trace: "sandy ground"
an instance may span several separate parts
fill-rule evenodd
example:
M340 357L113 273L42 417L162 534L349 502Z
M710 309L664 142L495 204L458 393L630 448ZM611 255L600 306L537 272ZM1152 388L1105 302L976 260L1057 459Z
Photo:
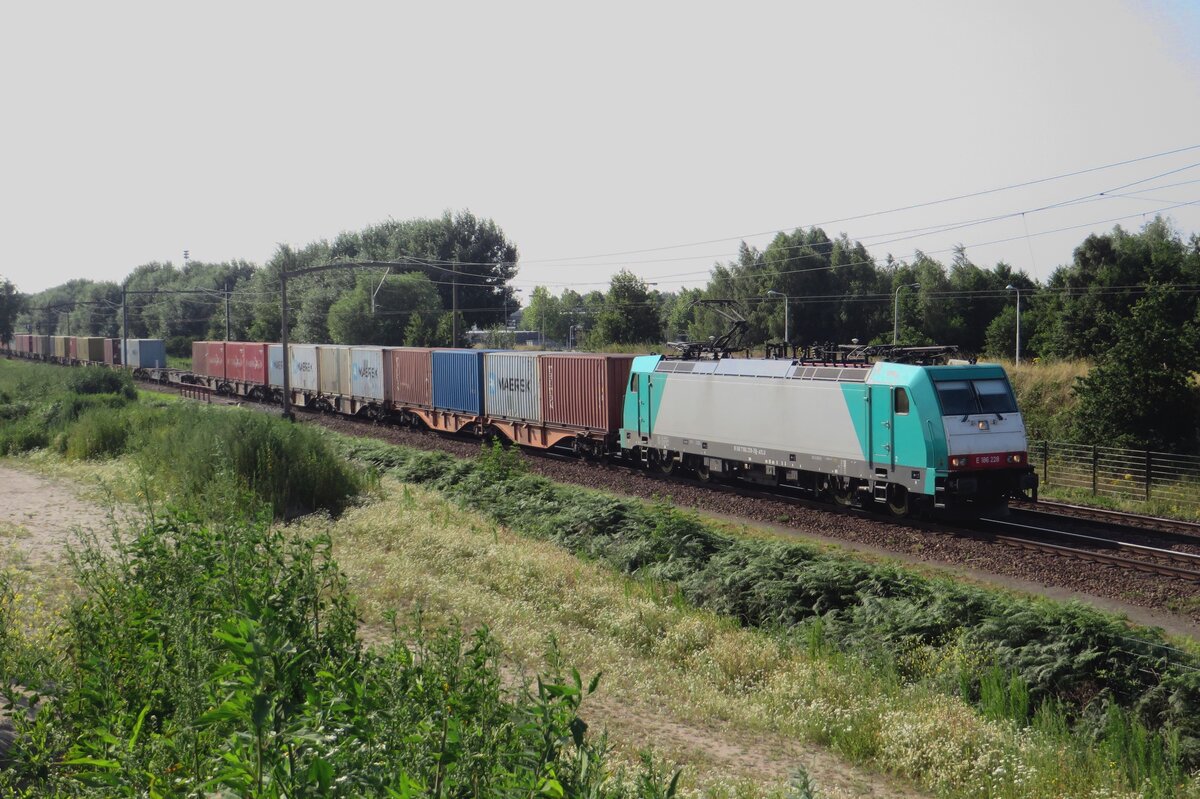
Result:
M108 527L108 515L102 507L79 498L77 487L67 482L0 465L0 567L13 567L38 573L57 570L61 565L66 546L74 540L77 529L100 531Z

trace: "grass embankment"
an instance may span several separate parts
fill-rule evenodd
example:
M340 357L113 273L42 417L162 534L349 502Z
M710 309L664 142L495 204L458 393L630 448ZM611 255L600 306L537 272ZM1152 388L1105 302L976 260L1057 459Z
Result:
M1014 389L1030 441L1075 441L1074 418L1078 400L1073 390L1077 378L1086 376L1091 365L1084 361L1057 361L1042 363L1024 363L1018 367L1012 362L1005 362L1004 365Z
M755 716L866 762L876 762L949 796L1083 796L1095 791L1140 791L1149 796L1200 795L1188 772L1196 765L1200 684L1197 659L1174 648L1155 631L1130 628L1119 619L1077 605L1020 599L943 580L929 580L890 566L873 566L797 544L739 538L721 533L687 514L552 483L520 472L508 455L492 455L477 463L360 440L348 442L348 450L383 467L401 481L428 485L500 524L657 584L671 586L666 604L697 606L772 634L723 647L725 657L737 655L723 690L745 703L744 718ZM588 603L577 579L528 618L544 614L558 601L571 624L588 631L607 629L604 609ZM684 644L675 666L700 651L694 673L720 675L719 660L702 634L694 651ZM650 620L648 630L635 631L650 656L670 653L672 631ZM525 575L526 591L560 590ZM511 579L493 575L484 587Z
M532 685L511 691L503 686L496 642L483 630L467 636L456 629L397 624L381 645L370 649L358 638L359 611L324 537L303 538L270 522L305 501L326 512L343 509L363 485L361 471L333 452L318 432L248 413L139 407L123 386L89 395L80 372L61 378L0 366L0 387L25 379L24 406L9 417L30 431L29 417L46 421L45 440L63 459L121 454L169 487L174 509L155 508L145 523L122 531L110 541L84 540L70 561L74 586L61 613L30 619L6 574L0 574L0 692L16 731L13 745L0 755L0 795L30 797L186 796L313 797L406 796L667 796L671 781L652 762L634 777L612 772L604 740L588 733L577 708L591 687L549 650L547 672ZM189 455L207 456L208 463L195 465Z

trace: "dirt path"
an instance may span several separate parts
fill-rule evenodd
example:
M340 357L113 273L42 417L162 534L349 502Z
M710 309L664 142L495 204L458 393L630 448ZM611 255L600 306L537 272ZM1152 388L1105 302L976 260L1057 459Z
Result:
M639 707L601 692L585 701L581 713L591 726L608 731L616 743L628 742L643 746L651 746L669 762L686 763L698 773L745 780L759 785L768 783L785 784L802 768L823 799L847 799L851 797L871 797L875 799L918 799L926 794L906 785L902 778L882 775L858 766L822 747L767 733L747 734L743 731L706 724L692 724L681 720L661 708Z
M102 531L107 525L108 515L101 506L79 499L78 487L68 482L6 466L0 464L0 567L13 567L34 572L50 571L60 564L68 544L74 540L77 529Z

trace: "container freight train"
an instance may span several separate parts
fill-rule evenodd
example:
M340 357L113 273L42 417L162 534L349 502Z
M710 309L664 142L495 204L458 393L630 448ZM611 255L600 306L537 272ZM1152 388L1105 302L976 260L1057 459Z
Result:
M139 377L164 377L167 366L165 346L162 339L125 339L124 356L122 352L122 338L56 336L27 334L16 334L11 341L6 343L4 350L20 357L68 365L104 364L109 366L130 365ZM164 375L150 375L158 371L163 371Z
M261 401L282 401L285 366L293 405L457 433L497 436L526 447L565 450L589 457L617 457L663 473L682 472L703 480L735 480L790 489L841 504L886 509L897 515L928 511L974 516L1003 507L1008 499L1037 494L1037 475L1028 463L1025 428L1004 370L995 365L813 362L795 359L749 359L681 360L647 356L290 344L285 365L281 344L243 342L196 342L191 371L154 372L161 379Z
M295 405L400 422L444 432L496 435L526 447L570 449L585 456L620 456L667 474L679 469L702 480L731 479L787 487L846 505L885 507L897 515L927 510L976 514L1002 507L1008 499L1036 492L1038 478L1028 463L1025 428L1006 375L1000 366L967 364L924 366L896 363L813 363L792 359L678 360L646 356L317 345L289 345L289 381ZM221 392L274 401L282 399L284 362L280 344L197 342L193 352L193 378Z

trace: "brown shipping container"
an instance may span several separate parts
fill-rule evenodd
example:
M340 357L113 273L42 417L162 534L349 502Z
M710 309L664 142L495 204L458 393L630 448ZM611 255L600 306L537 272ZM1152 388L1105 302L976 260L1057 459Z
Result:
M386 348L384 358L390 360L390 380L387 389L386 401L399 406L432 407L431 377L432 373L432 348Z
M540 358L543 415L546 424L609 433L615 432L621 427L625 389L634 356L629 355L575 354L546 354Z
M73 360L78 360L78 337L69 337L67 341L68 347L68 357Z
M119 339L104 338L104 361L106 364L113 365L120 363L119 355L120 349Z

